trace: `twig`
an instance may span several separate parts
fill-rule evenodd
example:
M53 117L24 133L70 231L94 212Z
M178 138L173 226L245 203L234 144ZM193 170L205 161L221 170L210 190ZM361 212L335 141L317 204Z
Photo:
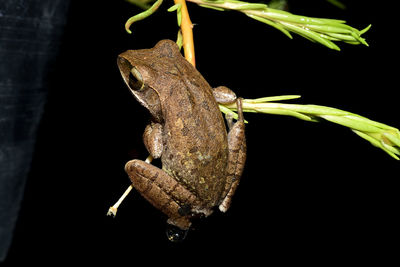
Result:
M131 184L125 191L119 199L114 205L110 207L107 213L107 216L111 216L115 217L118 209L120 205L126 197L131 191L133 189L133 185ZM154 158L150 155L146 158L145 162L147 163L151 163L151 162L153 159Z
M187 61L188 60L194 67L195 65L195 54L194 50L193 31L192 32L193 25L190 19L190 18L186 4L186 0L174 0L175 5L176 4L180 4L181 6L181 30L183 39L183 43L184 55Z

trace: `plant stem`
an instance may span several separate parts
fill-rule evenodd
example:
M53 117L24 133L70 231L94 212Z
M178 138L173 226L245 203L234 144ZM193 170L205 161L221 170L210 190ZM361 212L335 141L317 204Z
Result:
M302 120L318 122L321 119L350 128L356 134L365 139L375 146L381 149L397 160L400 160L400 133L399 129L369 119L353 113L334 108L324 106L314 105L286 104L270 102L271 101L288 100L300 97L296 95L289 95L287 96L267 97L255 99L243 99L242 104L243 112L250 112L292 116ZM234 112L237 108L235 103L222 106L220 104L220 110L225 114L230 113L236 119L238 115Z
M187 61L188 60L194 67L195 65L195 54L194 49L193 32L192 30L193 26L192 22L191 22L185 0L174 0L175 5L176 4L181 4L181 12L182 16L181 29L183 39L183 43L184 55Z
M128 19L125 25L125 28L128 33L131 34L130 26L135 22L142 20L146 18L155 12L159 7L162 4L163 0L157 0L151 7L144 11Z

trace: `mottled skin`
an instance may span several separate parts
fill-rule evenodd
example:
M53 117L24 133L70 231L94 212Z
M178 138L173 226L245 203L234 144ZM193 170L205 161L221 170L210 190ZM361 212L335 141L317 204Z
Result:
M199 72L188 62L183 58L174 42L169 40L162 40L153 49L129 50L119 55L118 60L118 65L124 80L137 100L150 111L153 121L146 127L143 137L144 143L150 154L155 158L161 157L162 170L141 160L131 160L126 165L126 170L134 186L145 198L169 217L168 222L184 229L190 228L190 218L200 213L206 216L212 213L212 207L219 205L221 211L226 211L230 204L230 200L236 188L244 166L246 148L244 134L244 125L240 99L236 100L235 94L225 87L219 87L213 90ZM239 118L227 135L224 121L215 98L220 102L229 102L238 101Z

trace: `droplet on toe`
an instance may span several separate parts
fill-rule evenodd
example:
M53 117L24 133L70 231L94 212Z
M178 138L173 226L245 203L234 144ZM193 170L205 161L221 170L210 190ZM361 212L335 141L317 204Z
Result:
M167 223L166 232L167 237L169 241L174 242L181 242L186 238L188 230L183 230L178 227Z

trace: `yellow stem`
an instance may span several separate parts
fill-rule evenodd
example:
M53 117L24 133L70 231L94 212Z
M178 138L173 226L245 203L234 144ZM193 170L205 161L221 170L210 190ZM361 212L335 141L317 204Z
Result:
M174 0L175 4L181 4L181 14L182 18L181 25L181 30L183 39L183 43L184 55L187 61L188 60L194 67L195 65L195 54L194 50L193 33L192 29L193 27L188 11L185 0Z

